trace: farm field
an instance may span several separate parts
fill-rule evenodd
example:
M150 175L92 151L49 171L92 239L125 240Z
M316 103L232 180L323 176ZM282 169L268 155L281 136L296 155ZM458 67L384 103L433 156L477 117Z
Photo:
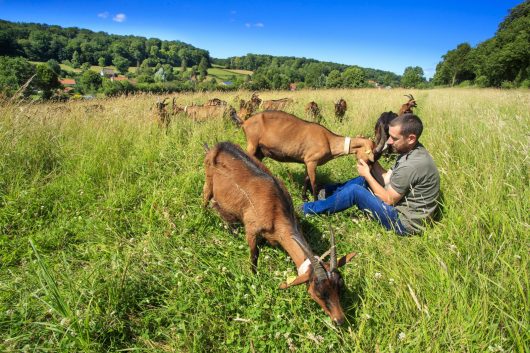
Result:
M4 102L0 108L0 352L106 352L129 351L154 352L288 352L528 352L530 348L529 314L530 310L530 190L529 186L530 92L526 90L459 89L405 90L357 89L258 93L262 99L292 98L294 103L285 110L303 118L305 105L310 101L318 102L324 118L322 124L338 134L371 136L376 119L384 111L397 111L410 92L415 96L425 129L421 139L440 169L442 218L421 236L401 237L386 231L355 209L331 216L302 217L302 230L317 255L329 248L329 226L334 227L338 256L354 251L359 255L341 270L347 288L341 298L348 322L337 328L301 285L281 291L277 286L297 270L283 249L263 246L256 276L250 270L249 251L241 227L234 237L211 208L202 209L204 143L231 141L245 147L244 133L227 119L196 123L182 115L174 116L167 132L160 130L155 120L154 103L169 96L144 95L63 103L32 104ZM286 184L296 206L300 206L304 166L265 159L264 163ZM353 156L344 156L317 168L318 182L342 182L357 175ZM249 100L252 91L183 93L174 96L178 104L188 105L217 97L238 108L240 99ZM333 117L333 102L342 97L349 105L342 124ZM382 161L387 168L393 163L391 158Z

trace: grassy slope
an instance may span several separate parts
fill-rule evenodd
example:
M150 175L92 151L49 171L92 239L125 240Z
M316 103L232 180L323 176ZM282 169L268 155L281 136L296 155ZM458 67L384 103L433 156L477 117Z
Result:
M218 121L196 124L183 117L176 118L167 134L158 131L151 111L157 97L146 95L102 101L3 107L0 111L0 343L0 351L112 351L136 348L151 352L184 351L286 351L291 348L314 352L344 351L469 352L528 350L529 276L529 208L528 137L530 122L529 91L450 89L413 91L425 128L422 140L440 167L445 218L421 237L399 238L353 210L332 216L306 218L301 221L306 236L318 253L329 246L327 229L329 222L335 227L339 254L357 250L359 257L342 270L348 290L342 297L349 324L336 329L301 286L283 291L277 285L296 269L281 249L266 247L261 252L258 275L251 275L247 247L241 230L236 238L229 233L213 211L201 209L203 142L230 140L245 146L242 132L228 122ZM326 127L346 135L370 134L380 111L398 109L408 91L339 90L262 93L262 99L290 96L296 102L289 110L302 117L304 105L313 99L322 107ZM301 204L302 165L264 161L285 182L297 206ZM342 181L355 175L354 161L346 156L318 168L320 181ZM182 105L218 97L234 105L241 98L248 99L251 92L238 92L239 97L226 93L178 94L177 99ZM348 112L342 125L332 118L332 102L342 96L348 101ZM104 106L103 111L89 107L97 103Z

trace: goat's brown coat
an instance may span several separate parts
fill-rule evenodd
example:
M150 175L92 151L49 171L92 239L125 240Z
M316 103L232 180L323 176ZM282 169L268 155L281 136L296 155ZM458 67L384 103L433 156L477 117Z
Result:
M257 159L246 154L239 146L223 141L207 152L204 162L206 177L203 189L203 203L205 207L212 200L213 206L225 221L231 223L239 221L243 223L250 250L252 269L256 273L259 250L257 246L258 237L263 236L270 244L282 246L299 268L308 256L315 258L303 236L296 218L291 197L282 182L273 176L269 170ZM341 324L344 320L344 315L340 302L340 290L342 280L337 268L333 269L326 263L314 260L317 271L312 263L306 272L300 274L296 280L289 284L283 283L279 288L286 288L307 282L310 295L336 323ZM333 250L335 262L339 267L351 260L355 254L351 253L337 261ZM335 249L333 240L331 249Z
M247 152L259 159L269 157L278 161L304 163L306 167L306 177L303 192L305 198L308 183L310 183L315 201L317 199L316 176L316 167L325 163L334 158L344 155L344 147L345 137L333 133L321 125L300 119L293 115L279 111L266 111L254 115L241 124L247 140ZM363 138L351 138L348 154L354 154L359 158L373 163L373 152L374 145L371 140Z

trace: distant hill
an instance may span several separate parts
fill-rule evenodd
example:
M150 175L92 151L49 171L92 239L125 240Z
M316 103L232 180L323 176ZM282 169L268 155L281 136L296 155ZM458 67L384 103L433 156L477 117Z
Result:
M270 77L270 88L285 87L283 80L305 82L307 76L311 87L325 86L325 80L330 73L335 70L342 73L351 66L305 58L248 54L241 57L230 57L226 59L211 58L208 51L179 41L171 41L128 35L116 35L73 27L65 28L55 25L31 23L18 23L0 20L0 55L15 56L23 56L29 60L43 62L52 59L78 67L84 62L91 65L108 66L113 65L120 66L144 66L154 67L160 64L168 64L174 67L186 67L199 66L204 59L210 68L214 64L227 69L244 70L248 72L234 72L247 75L249 71L254 72L259 69L271 75L282 75L282 78L275 79ZM400 76L388 71L358 67L363 71L365 81L373 81L387 85L398 85ZM283 68L281 73L276 73L269 70L270 64Z

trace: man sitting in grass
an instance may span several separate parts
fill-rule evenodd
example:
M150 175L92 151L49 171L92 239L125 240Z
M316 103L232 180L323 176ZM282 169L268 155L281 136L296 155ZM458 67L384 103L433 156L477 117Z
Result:
M424 223L431 219L436 210L440 186L439 172L430 154L419 141L423 128L422 122L415 114L405 114L396 118L390 123L388 145L399 155L395 164L389 171L384 170L377 161L371 167L361 160L356 164L359 176L341 184L335 184L325 185L319 194L319 201L303 203L302 209L304 214L330 214L344 210L355 205L360 209L366 212L381 223L386 229L393 230L400 235L414 234L421 233L424 229Z

